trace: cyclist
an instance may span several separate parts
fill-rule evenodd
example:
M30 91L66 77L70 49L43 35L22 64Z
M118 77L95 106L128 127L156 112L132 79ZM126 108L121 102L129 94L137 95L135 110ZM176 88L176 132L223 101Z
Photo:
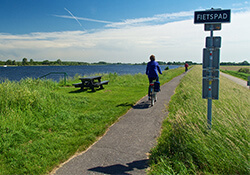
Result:
M188 70L189 65L186 63L185 64L185 72L189 71Z
M154 80L159 81L158 72L161 74L162 74L161 68L160 67L158 63L158 62L155 61L155 57L156 56L152 55L150 57L150 62L147 63L146 74L147 76L148 74L149 83L152 83L153 81ZM148 91L148 97L150 101L150 85Z

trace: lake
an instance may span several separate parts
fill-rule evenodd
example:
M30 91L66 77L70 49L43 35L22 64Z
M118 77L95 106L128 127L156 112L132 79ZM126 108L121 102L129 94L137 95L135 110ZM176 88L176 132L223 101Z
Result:
M80 76L91 75L98 73L104 74L105 73L116 73L120 75L125 74L135 74L140 73L144 74L146 69L146 65L83 65L81 66L24 66L4 67L0 67L0 81L3 81L7 79L13 81L18 81L25 78L29 77L34 78L38 78L51 72L65 72L67 73L69 77L73 77L77 74L82 75ZM60 78L63 78L63 74L57 74L55 75L50 75L46 78L52 79L56 81L60 80ZM177 68L179 67L183 67L183 65L161 65L160 66L163 71L167 66L171 69Z

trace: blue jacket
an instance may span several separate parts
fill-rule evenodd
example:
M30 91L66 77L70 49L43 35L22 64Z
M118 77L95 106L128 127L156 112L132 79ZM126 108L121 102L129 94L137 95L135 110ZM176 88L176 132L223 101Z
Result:
M154 78L158 77L158 71L161 75L162 73L162 72L160 68L158 63L155 61L151 61L147 63L146 74L147 74L149 78Z

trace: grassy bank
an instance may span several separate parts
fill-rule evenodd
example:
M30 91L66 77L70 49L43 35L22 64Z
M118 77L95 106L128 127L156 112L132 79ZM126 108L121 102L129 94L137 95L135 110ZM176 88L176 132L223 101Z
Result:
M149 174L237 174L249 174L249 134L250 104L250 94L249 90L234 83L222 76L220 78L220 91L219 100L213 100L212 117L213 126L211 131L207 131L207 125L206 121L207 115L207 100L201 98L202 87L201 83L202 77L202 70L200 66L196 66L182 79L180 84L176 90L176 94L173 96L169 105L169 116L164 122L161 136L158 140L158 145L153 149L150 157L151 163L151 169Z
M102 79L111 81L103 90L97 90L96 92L86 91L81 92L76 88L69 86L60 87L56 82L50 81L27 79L17 82L5 82L0 84L0 123L0 133L1 137L0 142L0 174L45 174L51 171L55 167L66 160L77 152L83 151L105 132L107 128L136 103L139 99L147 94L148 82L146 75L139 74L118 76L117 74L105 74ZM169 81L174 77L184 72L184 68L177 68L179 69L165 71L160 77L161 83ZM80 82L76 79L66 83L70 85L74 82Z

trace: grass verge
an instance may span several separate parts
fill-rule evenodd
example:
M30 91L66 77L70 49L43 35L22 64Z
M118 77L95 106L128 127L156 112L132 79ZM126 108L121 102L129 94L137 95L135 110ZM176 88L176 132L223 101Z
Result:
M248 81L248 76L250 76L249 72L250 66L221 66L220 69L220 71L233 76L237 77L246 81ZM249 71L248 72L244 72L240 71L240 70L244 69Z
M220 95L219 100L213 100L212 117L213 117L212 124L213 122L212 130L207 130L206 117L207 119L207 100L201 98L202 87L201 83L202 77L202 71L200 66L195 66L182 80L171 99L169 106L169 114L163 124L162 134L158 139L158 145L152 149L150 160L150 169L149 174L225 174L249 174L249 135L250 101L250 94L249 90L234 83L222 76L220 79Z
M117 120L120 116L124 114L141 98L147 94L148 82L146 75L139 74L133 75L104 74L102 80L110 80L109 85L105 85L105 89L94 92L88 91L79 91L79 89L69 86L60 87L58 83L48 80L44 81L31 79L25 79L18 82L13 82L7 81L0 84L0 123L0 133L1 137L0 142L0 174L44 174L48 173L59 164L65 161L77 152L83 151L93 143L99 137L104 134L107 128ZM172 70L164 71L163 75L159 76L162 84L169 81L184 72L184 67ZM66 83L69 85L80 80L73 80Z
M246 81L248 81L248 76L250 76L250 74L245 73L236 71L225 70L221 70L221 72L231 75L238 78L242 79Z

